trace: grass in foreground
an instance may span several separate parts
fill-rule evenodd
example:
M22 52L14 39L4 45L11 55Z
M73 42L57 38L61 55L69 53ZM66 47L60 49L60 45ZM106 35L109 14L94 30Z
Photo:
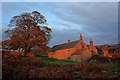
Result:
M66 60L60 60L52 58L44 57L37 57L34 59L40 59L46 64L60 64L64 65L69 64L80 64L80 62L73 61L68 59Z
M113 80L113 78L117 78L114 80L118 80L120 77L120 72L118 70L118 66L117 63L111 63L113 62L105 63L100 63L96 62L92 63L83 63L82 65L78 62L73 61L69 60L57 60L52 58L48 58L48 57L44 55L37 57L33 58L27 57L23 59L16 58L7 54L4 54L3 59L3 65L2 63L3 71L3 76L2 74L3 80L40 80L44 78L46 78L46 80L51 79L58 78L62 80L65 79L65 80L69 78L70 79L82 79L89 78L93 80L98 80L98 78L107 79ZM116 73L117 70L118 72Z

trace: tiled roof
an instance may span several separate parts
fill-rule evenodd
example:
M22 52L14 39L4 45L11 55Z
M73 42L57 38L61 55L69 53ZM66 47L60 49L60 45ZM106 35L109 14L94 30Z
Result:
M64 49L73 48L75 45L76 47L76 43L77 44L79 40L75 41L69 43L65 43L53 46L51 50L52 51L60 50Z

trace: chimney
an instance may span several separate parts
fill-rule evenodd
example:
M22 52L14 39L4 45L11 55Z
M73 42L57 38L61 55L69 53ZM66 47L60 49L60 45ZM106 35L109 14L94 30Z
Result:
M80 34L80 40L82 40L82 34Z
M93 42L91 37L90 40L90 45L93 45Z
M68 39L68 45L70 43L70 39Z

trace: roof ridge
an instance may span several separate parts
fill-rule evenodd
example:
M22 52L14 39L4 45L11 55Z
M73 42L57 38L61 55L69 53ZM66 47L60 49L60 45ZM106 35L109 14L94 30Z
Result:
M64 43L53 46L51 50L52 51L60 50L65 49L71 48L75 47L79 40L74 40L76 41L73 41L68 44L69 43Z
M57 45L67 44L67 42L58 44ZM71 43L76 41L80 41L78 40L74 40L74 41L69 42ZM56 46L56 45L55 44L55 46ZM53 45L53 47L54 47L54 46Z

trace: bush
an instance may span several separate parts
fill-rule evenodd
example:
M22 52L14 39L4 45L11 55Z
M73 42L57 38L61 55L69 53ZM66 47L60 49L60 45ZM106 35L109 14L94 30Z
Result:
M48 59L47 57L42 57L38 59L35 59L31 57L22 57L22 60L21 57L17 58L13 56L8 54L4 54L2 68L3 66L3 72L2 76L3 80L33 80L40 79L38 80L44 79L42 80L47 79L45 80L57 78L62 79L73 79L90 78L107 78L112 75L112 73L116 72L116 70L118 70L117 66L115 66L111 64L105 65L107 64L99 64L101 65L95 64L91 64L87 63L81 64L80 63L74 64L61 64L61 62L67 63L67 61L65 62L65 60L60 60L61 61L54 59ZM104 60L104 58L99 56L95 56L97 57L91 58L99 61ZM45 60L49 62L47 63L45 63L42 61ZM50 62L48 61L55 62L53 63L48 63ZM109 71L109 69L111 69L113 70ZM6 55L7 57L4 56ZM43 60L41 59L43 58ZM111 68L115 68L113 69Z
M13 72L14 69L13 68L11 65L3 64L2 67L2 76L3 80L12 80Z

